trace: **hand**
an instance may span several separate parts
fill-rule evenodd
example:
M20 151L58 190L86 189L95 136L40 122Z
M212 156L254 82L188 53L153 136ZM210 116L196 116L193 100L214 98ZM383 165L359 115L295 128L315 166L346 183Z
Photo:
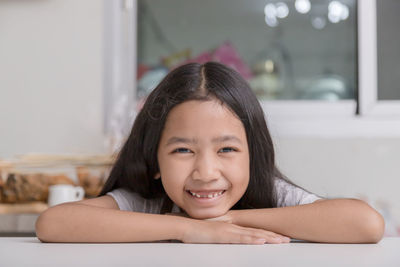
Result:
M165 213L165 215L176 216L190 218L186 213Z
M234 212L233 210L229 210L227 213L221 216L207 219L204 220L211 221L217 221L229 223L233 224L234 222Z
M186 228L180 240L185 243L222 243L229 244L227 243L248 244L260 244L269 243L273 244L286 243L290 243L290 238L283 236L279 234L261 229L244 227L229 223L220 221L200 220L191 219Z
M212 221L218 221L230 223L233 223L233 215L231 210L229 210L226 214L218 217L206 219L203 220ZM164 215L176 216L190 218L186 213L167 213Z

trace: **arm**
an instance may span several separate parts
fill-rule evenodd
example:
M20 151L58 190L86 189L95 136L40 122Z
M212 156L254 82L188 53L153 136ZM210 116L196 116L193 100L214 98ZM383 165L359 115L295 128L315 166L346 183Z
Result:
M119 210L115 203L116 208L107 208L96 205L89 205L76 202L58 205L50 208L41 214L36 223L36 229L37 237L43 242L126 242L149 241L175 239L179 239L181 234L179 231L188 219L174 216L167 216L124 211ZM110 196L104 196L102 200L113 201Z
M310 204L289 207L266 209L232 210L229 216L232 223L243 226L265 229L287 236L298 239L318 242L341 243L377 243L383 236L385 225L383 217L366 203L357 199L333 199L329 200L320 200Z
M43 242L137 242L167 240L180 240L186 243L236 243L257 244L290 242L280 235L266 230L243 227L224 222L210 222L177 216L141 213L128 211L121 211L111 196L103 196L97 198L58 205L48 209L40 215L36 223L36 235Z

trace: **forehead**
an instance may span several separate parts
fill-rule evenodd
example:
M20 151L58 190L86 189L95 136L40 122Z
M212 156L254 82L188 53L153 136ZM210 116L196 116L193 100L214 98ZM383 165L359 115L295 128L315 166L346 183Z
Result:
M162 137L174 135L190 138L214 138L226 135L233 135L240 139L246 138L245 130L242 123L235 114L230 111L226 106L214 100L206 101L191 100L178 105L172 109L169 113L163 130Z

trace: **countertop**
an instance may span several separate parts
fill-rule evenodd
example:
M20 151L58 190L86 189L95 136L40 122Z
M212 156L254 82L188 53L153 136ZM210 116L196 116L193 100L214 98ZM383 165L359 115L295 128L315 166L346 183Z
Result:
M0 263L1 267L18 266L57 266L61 267L80 266L200 266L282 266L371 266L400 266L400 237L386 237L377 244L336 244L314 243L295 241L284 244L242 245L214 244L186 244L174 242L138 243L41 243L36 237L17 237L9 238L3 236L0 240Z

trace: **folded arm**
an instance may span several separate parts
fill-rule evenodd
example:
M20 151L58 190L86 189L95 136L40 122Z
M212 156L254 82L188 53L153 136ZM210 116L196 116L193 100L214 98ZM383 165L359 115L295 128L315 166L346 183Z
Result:
M98 243L113 242L141 242L165 240L180 240L186 243L235 243L256 244L289 242L285 237L267 230L248 228L224 222L210 222L177 216L144 213L119 210L117 203L109 196L103 196L98 198L62 204L49 208L40 215L36 223L36 235L43 242L94 242Z
M229 216L231 223L247 227L260 228L275 232L292 238L316 242L343 243L377 243L383 236L385 225L383 217L376 211L366 203L357 199L332 199L328 200L320 200L310 204L296 206L264 209L233 210L229 212Z
M65 203L50 208L41 214L36 223L36 233L38 238L43 242L82 242L97 243L120 242L140 242L176 239L181 235L177 226L184 225L185 218L180 218L172 216L166 216L155 214L149 214L125 211L74 203Z

